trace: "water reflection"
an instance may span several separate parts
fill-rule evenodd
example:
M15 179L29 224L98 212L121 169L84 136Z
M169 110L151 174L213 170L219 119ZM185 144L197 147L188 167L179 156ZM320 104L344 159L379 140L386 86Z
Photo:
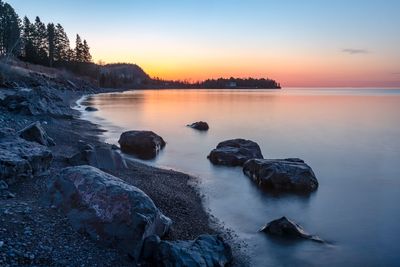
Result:
M122 131L130 129L149 129L161 135L167 141L167 146L158 157L148 164L177 169L199 177L201 189L206 196L205 205L216 216L248 243L254 266L325 266L396 265L400 260L397 238L400 234L400 210L397 204L400 200L400 143L398 139L400 135L400 90L338 90L312 90L255 91L203 90L156 90L127 92L120 94L106 94L94 96L88 101L100 111L92 113L84 113L85 117L101 124L110 131L103 134L107 142L116 143ZM289 195L274 195L262 191L243 174L240 168L214 166L205 158L219 141L238 137L254 140L259 143L265 157L270 158L301 157L312 167L320 183L319 189L309 196ZM267 222L284 215L294 219L310 232L334 243L335 247L305 242L284 243L272 240L257 230ZM211 129L206 133L195 131L185 125L198 120L207 121Z

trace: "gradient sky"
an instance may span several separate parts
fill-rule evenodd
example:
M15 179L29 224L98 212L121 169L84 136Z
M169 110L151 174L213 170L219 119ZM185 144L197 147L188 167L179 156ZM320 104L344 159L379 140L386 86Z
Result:
M106 0L5 0L13 6L21 17L25 15L32 19L37 15L45 22L58 22L63 25L73 44L76 32L88 41L95 61L136 63L152 76L170 79L188 79L193 81L209 78L237 76L238 77L269 77L281 82L283 86L400 86L400 0L277 0L273 1L263 0L174 0L165 1L147 0Z

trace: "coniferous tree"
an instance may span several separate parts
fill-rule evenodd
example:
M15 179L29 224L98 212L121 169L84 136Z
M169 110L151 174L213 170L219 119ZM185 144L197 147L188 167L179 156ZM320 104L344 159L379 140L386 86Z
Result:
M75 61L79 62L83 62L84 61L83 54L83 46L81 38L77 33L75 45Z
M21 34L20 25L20 20L14 9L7 3L0 0L0 55L9 54L13 54L18 56L20 52L20 32Z
M67 50L66 57L66 61L71 62L75 61L75 50L74 50L70 48Z
M69 54L70 44L67 34L65 32L63 27L58 23L56 26L55 31L55 41L54 39L55 45L55 50L54 57L55 61L60 62L64 62L73 60Z
M47 32L48 46L48 50L49 66L51 67L53 66L55 50L55 27L53 23L49 23L47 26Z
M34 33L35 30L33 25L27 17L25 16L23 20L22 31L22 43L23 47L22 52L22 56L25 60L29 62L33 62L37 57L37 53L36 48L33 43Z
M41 21L39 17L36 17L34 25L33 42L34 46L37 51L37 58L36 58L34 63L46 64L47 63L48 53L48 49L47 30L45 24Z
M83 56L83 62L87 62L88 63L92 61L92 57L90 53L90 49L88 45L86 39L85 41L84 39L82 48Z

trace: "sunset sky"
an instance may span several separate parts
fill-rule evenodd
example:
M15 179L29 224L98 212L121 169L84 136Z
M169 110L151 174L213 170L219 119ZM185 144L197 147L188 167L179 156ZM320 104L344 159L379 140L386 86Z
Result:
M226 77L269 77L275 79L284 86L364 86L369 87L400 86L400 0L337 0L333 1L311 0L277 0L273 1L263 0L183 0L179 1L91 0L7 0L21 17L27 15L32 21L37 14L45 22L61 23L66 30L73 45L76 32L88 41L95 61L136 63L152 76L168 79L187 79L194 81L207 78Z

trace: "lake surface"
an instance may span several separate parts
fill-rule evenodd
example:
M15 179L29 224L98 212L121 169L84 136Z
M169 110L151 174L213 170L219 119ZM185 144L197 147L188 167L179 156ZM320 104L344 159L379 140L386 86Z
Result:
M155 160L145 162L156 166L176 169L198 177L200 189L205 196L205 206L216 217L248 244L246 251L252 259L251 266L397 266L400 262L400 90L358 89L284 89L280 90L142 90L91 96L88 101L100 111L94 113L84 112L83 117L101 125L109 131L104 133L104 141L116 144L122 131L129 130L151 130L162 136L168 145ZM292 195L272 195L261 191L242 172L241 168L219 167L211 165L206 156L220 141L233 138L245 138L258 142L265 158L277 158L300 157L312 167L321 185L316 192L307 197ZM286 242L271 238L257 231L263 224L285 215L302 225L304 229L330 242L330 246L307 241ZM211 129L205 133L196 131L184 125L200 120L207 121Z

